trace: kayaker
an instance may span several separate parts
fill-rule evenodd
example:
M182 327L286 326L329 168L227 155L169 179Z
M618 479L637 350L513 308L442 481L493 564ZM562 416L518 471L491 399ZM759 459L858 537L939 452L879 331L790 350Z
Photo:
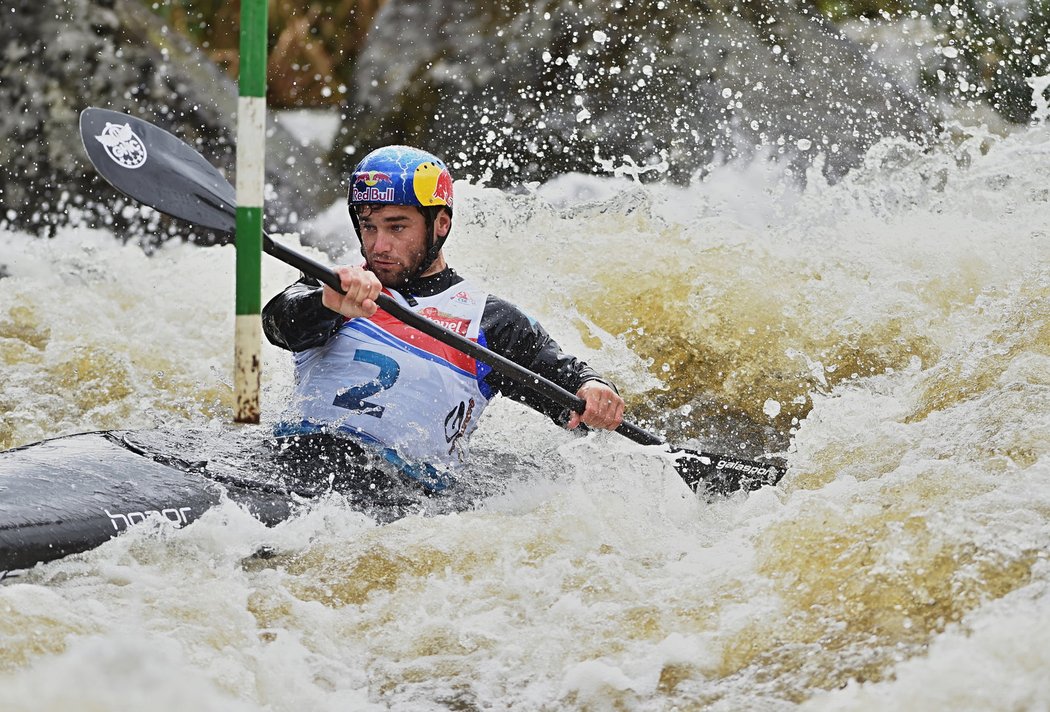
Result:
M572 413L564 424L572 430L583 424L594 428L615 429L623 419L624 402L612 385L581 360L564 353L543 327L510 302L486 292L448 267L442 249L453 224L453 180L444 162L433 154L407 146L386 146L369 153L353 171L348 192L349 211L366 262L337 268L345 296L305 275L271 300L263 309L264 332L271 343L294 352L296 385L292 409L278 430L279 435L334 431L377 446L401 464L423 463L451 467L466 458L467 443L487 403L498 393L524 403L558 421L565 418L558 407L496 373L487 366L377 310L375 300L382 289L405 306L574 392L588 404L583 415ZM432 485L444 479L432 472L419 478Z

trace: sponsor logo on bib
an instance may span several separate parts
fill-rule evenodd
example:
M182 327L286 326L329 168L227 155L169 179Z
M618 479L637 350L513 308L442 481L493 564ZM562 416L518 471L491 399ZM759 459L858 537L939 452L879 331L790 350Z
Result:
M444 313L435 307L427 307L418 312L423 316L440 325L462 336L466 336L471 320L465 319Z

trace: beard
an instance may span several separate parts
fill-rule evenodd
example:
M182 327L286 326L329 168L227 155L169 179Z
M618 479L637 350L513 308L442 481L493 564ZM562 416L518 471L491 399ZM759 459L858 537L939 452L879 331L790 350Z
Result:
M414 253L406 264L399 262L395 265L383 265L377 264L375 257L367 252L362 248L362 253L366 261L366 266L368 270L374 273L384 287L389 288L396 288L400 287L422 272L425 266L423 262L426 255L425 251Z

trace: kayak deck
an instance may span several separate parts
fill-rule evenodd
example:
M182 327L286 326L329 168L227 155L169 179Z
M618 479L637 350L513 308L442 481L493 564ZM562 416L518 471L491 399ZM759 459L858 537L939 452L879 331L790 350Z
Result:
M273 525L296 513L308 499L336 492L352 505L386 522L427 507L434 499L388 470L372 467L351 449L318 439L296 440L291 446L227 431L221 434L198 432L172 434L159 431L105 431L55 438L0 453L0 574L92 549L132 526L156 515L180 527L195 520L225 498L235 501L266 525Z

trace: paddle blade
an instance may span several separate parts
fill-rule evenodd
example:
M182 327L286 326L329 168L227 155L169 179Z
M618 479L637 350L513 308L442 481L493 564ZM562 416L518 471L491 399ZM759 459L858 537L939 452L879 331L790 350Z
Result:
M80 118L80 134L89 159L98 172L121 193L163 213L207 228L229 233L235 232L236 212L236 196L234 188L222 174L194 149L170 133L143 120L119 112L91 107L84 110Z
M737 491L752 491L764 486L777 484L786 473L786 468L773 463L739 459L680 448L674 448L670 451L677 456L675 468L690 488L699 493L725 496Z

